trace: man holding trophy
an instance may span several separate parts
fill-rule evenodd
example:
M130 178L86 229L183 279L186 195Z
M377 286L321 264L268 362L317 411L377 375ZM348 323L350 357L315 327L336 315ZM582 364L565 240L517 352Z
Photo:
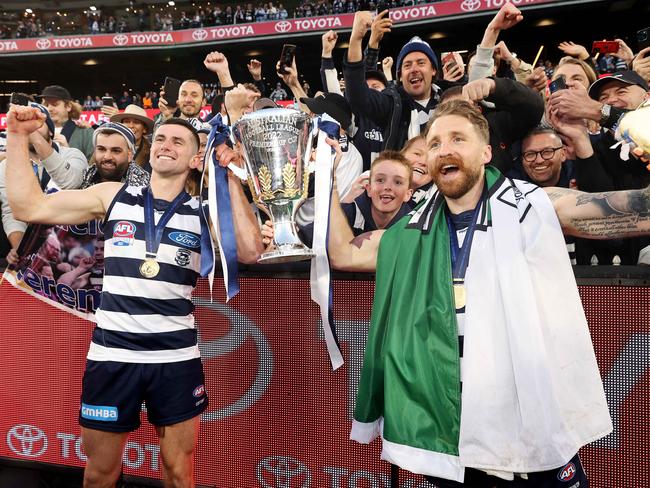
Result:
M9 202L16 217L24 221L48 224L79 224L94 219L103 219L105 228L105 270L101 303L96 315L97 325L92 336L83 384L79 421L82 427L83 449L88 458L84 475L85 488L114 486L120 475L123 450L128 434L139 427L142 401L146 402L148 418L159 436L163 475L167 486L180 487L194 486L194 450L198 434L199 416L208 404L190 296L199 275L210 271L212 252L208 230L199 201L184 192L189 170L200 167L199 140L195 130L187 121L172 118L160 125L153 137L150 162L153 169L149 186L138 187L114 182L101 183L83 190L61 191L46 195L41 192L29 160L28 135L44 123L45 117L37 108L13 105L7 115L7 189ZM262 249L260 231L238 179L229 176L228 183L233 217L236 221L237 258L243 262L256 262ZM227 145L221 143L215 151L226 154ZM120 238L128 232L130 239Z

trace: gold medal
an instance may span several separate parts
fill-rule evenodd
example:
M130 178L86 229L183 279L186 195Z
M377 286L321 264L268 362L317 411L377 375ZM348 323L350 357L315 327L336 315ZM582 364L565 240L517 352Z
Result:
M141 264L139 270L141 275L146 278L153 278L158 275L160 269L160 265L155 259L151 258L146 258Z
M464 283L453 283L454 299L456 311L457 310L464 308L466 304L466 292L465 288Z

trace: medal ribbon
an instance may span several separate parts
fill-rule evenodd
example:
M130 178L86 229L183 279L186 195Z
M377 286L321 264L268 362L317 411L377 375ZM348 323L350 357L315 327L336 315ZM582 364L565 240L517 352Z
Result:
M486 202L487 192L487 187L484 187L482 195L473 212L462 246L459 246L457 234L456 230L448 211L445 214L450 236L450 244L452 268L452 277L454 285L464 283L467 268L469 261L470 251L474 233L477 223L478 217L482 203Z
M331 278L329 260L327 249L329 226L329 217L332 187L332 176L333 162L335 155L334 149L327 145L325 141L326 136L338 141L340 132L339 123L326 114L314 119L314 124L319 130L315 164L314 229L312 246L315 256L311 262L310 284L312 300L319 305L323 331L333 371L345 363L340 349L332 311L332 297Z
M144 215L146 254L146 258L155 258L157 254L159 246L163 236L164 229L178 207L181 203L189 195L184 191L180 192L164 211L157 224L155 224L152 189L149 186L143 190L144 200Z
M208 122L212 127L207 143L205 161L209 168L209 215L215 229L217 242L221 251L220 256L227 299L233 298L240 290L238 279L237 245L232 213L231 200L228 185L228 179L227 168L220 166L216 153L216 147L224 143L229 143L230 129L224 124L219 113Z

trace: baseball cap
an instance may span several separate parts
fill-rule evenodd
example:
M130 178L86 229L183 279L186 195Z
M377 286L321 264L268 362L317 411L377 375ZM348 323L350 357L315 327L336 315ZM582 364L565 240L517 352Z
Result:
M649 89L648 83L636 72L631 70L625 70L604 76L595 81L589 88L588 92L590 97L597 100L604 85L612 81L618 81L630 85L635 85L641 87L644 91L648 91Z
M352 112L347 101L342 95L335 93L326 93L321 96L310 98L301 98L300 101L306 105L313 113L320 115L326 113L338 122L343 130L348 131L352 121Z

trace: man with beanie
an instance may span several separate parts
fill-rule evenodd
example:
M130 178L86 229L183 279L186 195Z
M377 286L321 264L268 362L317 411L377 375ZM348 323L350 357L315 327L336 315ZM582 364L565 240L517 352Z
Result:
M127 182L131 185L136 186L148 185L150 174L132 160L135 153L135 135L129 128L119 122L109 122L103 124L96 129L93 134L94 156L95 164L88 168L84 177L82 188L86 188L95 184L109 181L118 182Z
M361 48L363 38L372 24L372 14L368 11L359 11L355 15L347 56L344 60L343 69L346 85L346 95L352 106L352 110L366 115L383 129L383 149L401 149L405 141L417 135L424 129L431 113L439 100L440 94L449 84L443 80L433 81L439 68L438 59L428 43L416 36L404 45L398 56L396 65L400 86L395 90L386 90L378 92L369 88L365 79L365 70Z
M43 191L53 188L64 189L78 189L82 182L84 173L88 167L87 159L82 152L77 149L58 145L52 141L55 133L55 125L46 108L42 105L31 102L30 106L38 109L45 117L45 122L42 127L30 134L29 139L29 152L34 172ZM11 208L8 204L5 180L6 160L0 161L0 203L3 227L12 249L7 256L7 261L12 262L19 244L27 227L27 224L14 218Z

